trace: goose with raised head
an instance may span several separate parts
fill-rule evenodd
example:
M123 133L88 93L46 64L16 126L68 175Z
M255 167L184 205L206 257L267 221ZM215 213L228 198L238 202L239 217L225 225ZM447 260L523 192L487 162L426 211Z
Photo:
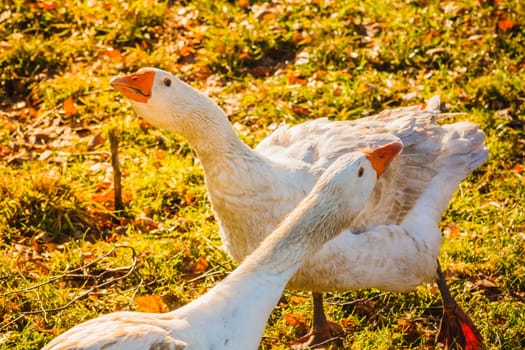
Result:
M442 236L438 226L440 219L459 183L476 168L483 164L487 157L483 133L476 124L465 122L443 125L436 123L440 116L438 96L429 100L426 107L414 106L384 111L376 115L353 121L331 121L321 118L291 127L282 126L253 149L244 144L235 133L226 115L210 98L163 70L152 68L144 68L132 74L113 78L110 84L127 97L137 114L152 124L179 134L187 139L196 152L204 169L206 185L215 215L218 220L224 247L235 260L240 261L251 252L306 195L322 172L343 153L366 147L373 148L394 141L400 141L405 149L380 180L363 211L348 229L317 252L290 280L288 288L314 291L314 315L311 335L300 340L299 345L313 345L325 341L338 331L334 324L326 321L322 304L322 292L373 287L393 291L409 291L421 283L435 278ZM458 307L446 307L442 330L457 329L453 334L441 333L448 342L462 342L462 329L467 329L477 336L467 342L476 346L483 343L475 327ZM459 327L447 327L447 323L458 321ZM455 302L446 298L446 306Z
M395 142L380 148L364 152L354 152L342 156L333 163L319 179L310 193L284 220L239 267L224 280L198 299L172 312L161 314L130 312L118 312L102 316L83 323L67 331L48 344L43 350L84 350L183 349L225 349L240 350L257 349L263 333L268 316L278 301L287 282L307 258L314 254L325 243L346 228L362 209L372 192L377 180L384 168L402 148L401 144Z

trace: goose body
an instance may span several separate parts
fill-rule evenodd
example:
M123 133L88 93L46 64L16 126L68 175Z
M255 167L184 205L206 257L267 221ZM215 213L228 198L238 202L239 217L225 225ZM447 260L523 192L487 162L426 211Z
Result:
M125 95L138 115L154 125L177 133L186 138L197 154L204 170L206 185L215 215L218 220L224 247L235 260L242 261L309 192L323 171L344 153L365 148L373 148L395 141L403 143L403 151L380 178L374 192L350 227L317 251L289 281L288 288L321 292L373 287L393 291L409 291L421 283L436 278L437 260L442 239L438 223L460 182L476 168L484 163L488 154L484 141L484 134L477 125L467 122L440 125L439 97L432 97L425 107L415 106L386 110L376 115L353 121L332 121L322 118L290 127L282 126L253 149L245 145L237 136L223 111L209 98L167 72L153 68L144 68L132 74L114 78L111 85Z
M441 216L461 180L487 159L487 151L484 144L484 134L475 124L464 122L441 126L436 122L439 117L439 97L432 98L424 109L414 106L385 111L380 114L354 121L313 120L293 127L282 126L260 143L254 150L243 144L236 134L223 111L209 98L165 71L146 67L135 74L113 79L112 85L127 96L138 115L154 125L183 135L195 149L204 168L206 184L215 214L219 222L224 247L235 260L242 261L309 192L319 176L339 156L353 150L377 147L393 141L401 141L404 151L381 178L364 211L350 228L319 250L289 282L289 288L319 291L345 290L374 287L394 291L407 291L436 277L436 261L441 243L441 233L438 226Z
M67 331L49 343L43 350L102 350L167 349L172 350L207 349L257 349L268 317L277 302L287 282L308 256L351 223L372 192L377 177L388 163L401 149L401 143L393 143L365 154L357 152L347 154L339 158L321 177L312 191L282 223L240 266L223 281L199 298L183 307L169 313L159 314L132 312L116 312L99 317L81 324ZM387 161L382 163L373 159L378 152L387 157Z

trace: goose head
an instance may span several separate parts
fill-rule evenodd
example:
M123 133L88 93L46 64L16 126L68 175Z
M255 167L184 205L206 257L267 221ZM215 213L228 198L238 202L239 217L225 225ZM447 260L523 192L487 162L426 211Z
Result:
M351 220L356 214L360 212L369 198L373 191L378 179L383 173L386 168L403 147L401 143L396 141L374 149L348 153L338 158L325 172L321 177L316 185L321 187L311 193L329 193L331 198L336 198L340 201L338 206L345 212L349 214L345 221ZM350 222L345 222L345 224L350 224Z
M219 133L223 130L231 129L228 119L222 110L208 97L166 71L154 68L143 68L134 73L122 76L114 77L110 82L111 86L122 93L130 102L137 114L153 125L179 134L191 141L196 136L202 138L209 130Z

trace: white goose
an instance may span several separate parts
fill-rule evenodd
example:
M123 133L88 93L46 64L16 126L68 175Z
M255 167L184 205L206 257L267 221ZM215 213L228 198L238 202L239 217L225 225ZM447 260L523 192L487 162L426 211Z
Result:
M333 121L318 119L295 126L279 128L254 150L245 145L237 136L223 111L209 98L167 72L153 68L144 68L132 74L112 79L111 85L127 97L137 114L156 126L175 132L185 137L196 151L203 167L209 196L221 229L221 237L225 248L237 262L249 255L310 190L318 177L341 154L364 147L373 148L395 140L402 141L404 151L381 178L365 209L349 229L327 244L298 271L288 284L288 288L314 291L314 312L312 336L300 340L306 344L314 345L331 337L338 330L324 317L321 292L373 287L393 291L407 291L436 277L437 259L442 239L438 224L442 214L461 180L487 159L483 132L474 124L463 122L441 126L436 121L439 117L439 97L432 98L425 109L415 106L384 111L380 114L354 121ZM447 323L458 318L458 330L470 328L481 345L481 338L474 326L451 299L447 297L442 331L450 328ZM460 331L455 334L439 334L447 342L464 342ZM447 287L442 278L439 284Z
M43 350L72 350L163 349L167 350L198 349L228 349L237 350L257 349L263 333L268 316L278 301L287 282L307 258L316 252L322 245L344 229L361 210L372 192L377 178L390 161L402 148L401 144L397 142L363 153L355 152L341 156L321 177L312 191L281 224L233 273L203 296L181 308L165 314L156 314L132 312L118 312L102 316L83 323L67 331L48 344Z

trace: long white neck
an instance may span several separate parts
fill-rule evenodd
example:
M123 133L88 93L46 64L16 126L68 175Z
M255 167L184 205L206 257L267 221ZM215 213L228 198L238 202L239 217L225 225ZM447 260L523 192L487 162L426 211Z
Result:
M258 191L257 184L250 181L250 177L255 172L263 172L266 176L271 178L273 164L242 142L234 130L226 115L220 107L206 95L185 84L186 92L194 102L186 106L186 115L183 122L168 128L184 136L195 150L205 171L207 186L213 201L215 196L228 195L239 196L239 186L243 186L248 190ZM257 182L266 180L257 175ZM213 193L216 189L220 193Z
M204 94L185 84L181 85L187 100L192 101L184 105L184 110L175 112L184 114L184 119L165 118L157 125L171 130L186 138L198 155L205 174L206 185L213 208L221 228L221 238L226 249L236 261L240 261L257 247L260 241L269 233L267 227L261 227L261 221L273 229L281 219L280 213L261 212L266 204L274 202L276 197L283 195L282 190L277 190L276 186L288 189L291 195L301 191L296 188L301 182L294 176L283 176L282 166L260 155L242 142L235 132L226 115L216 103ZM261 215L265 215L267 220L261 220ZM291 202L295 199L290 197Z
M180 87L183 88L189 102L184 107L186 116L184 117L184 121L179 124L169 128L185 137L196 151L202 161L212 161L222 154L252 153L253 151L242 142L237 135L223 110L211 99L203 93L194 89L185 83Z
M288 281L303 263L311 255L327 241L343 230L347 222L347 210L343 210L334 196L330 193L316 193L306 198L284 221L278 229L262 242L259 248L252 254L231 274L222 282L199 299L173 312L177 318L183 317L191 324L205 321L206 325L203 329L210 344L229 344L223 349L257 349L269 315L278 301Z

